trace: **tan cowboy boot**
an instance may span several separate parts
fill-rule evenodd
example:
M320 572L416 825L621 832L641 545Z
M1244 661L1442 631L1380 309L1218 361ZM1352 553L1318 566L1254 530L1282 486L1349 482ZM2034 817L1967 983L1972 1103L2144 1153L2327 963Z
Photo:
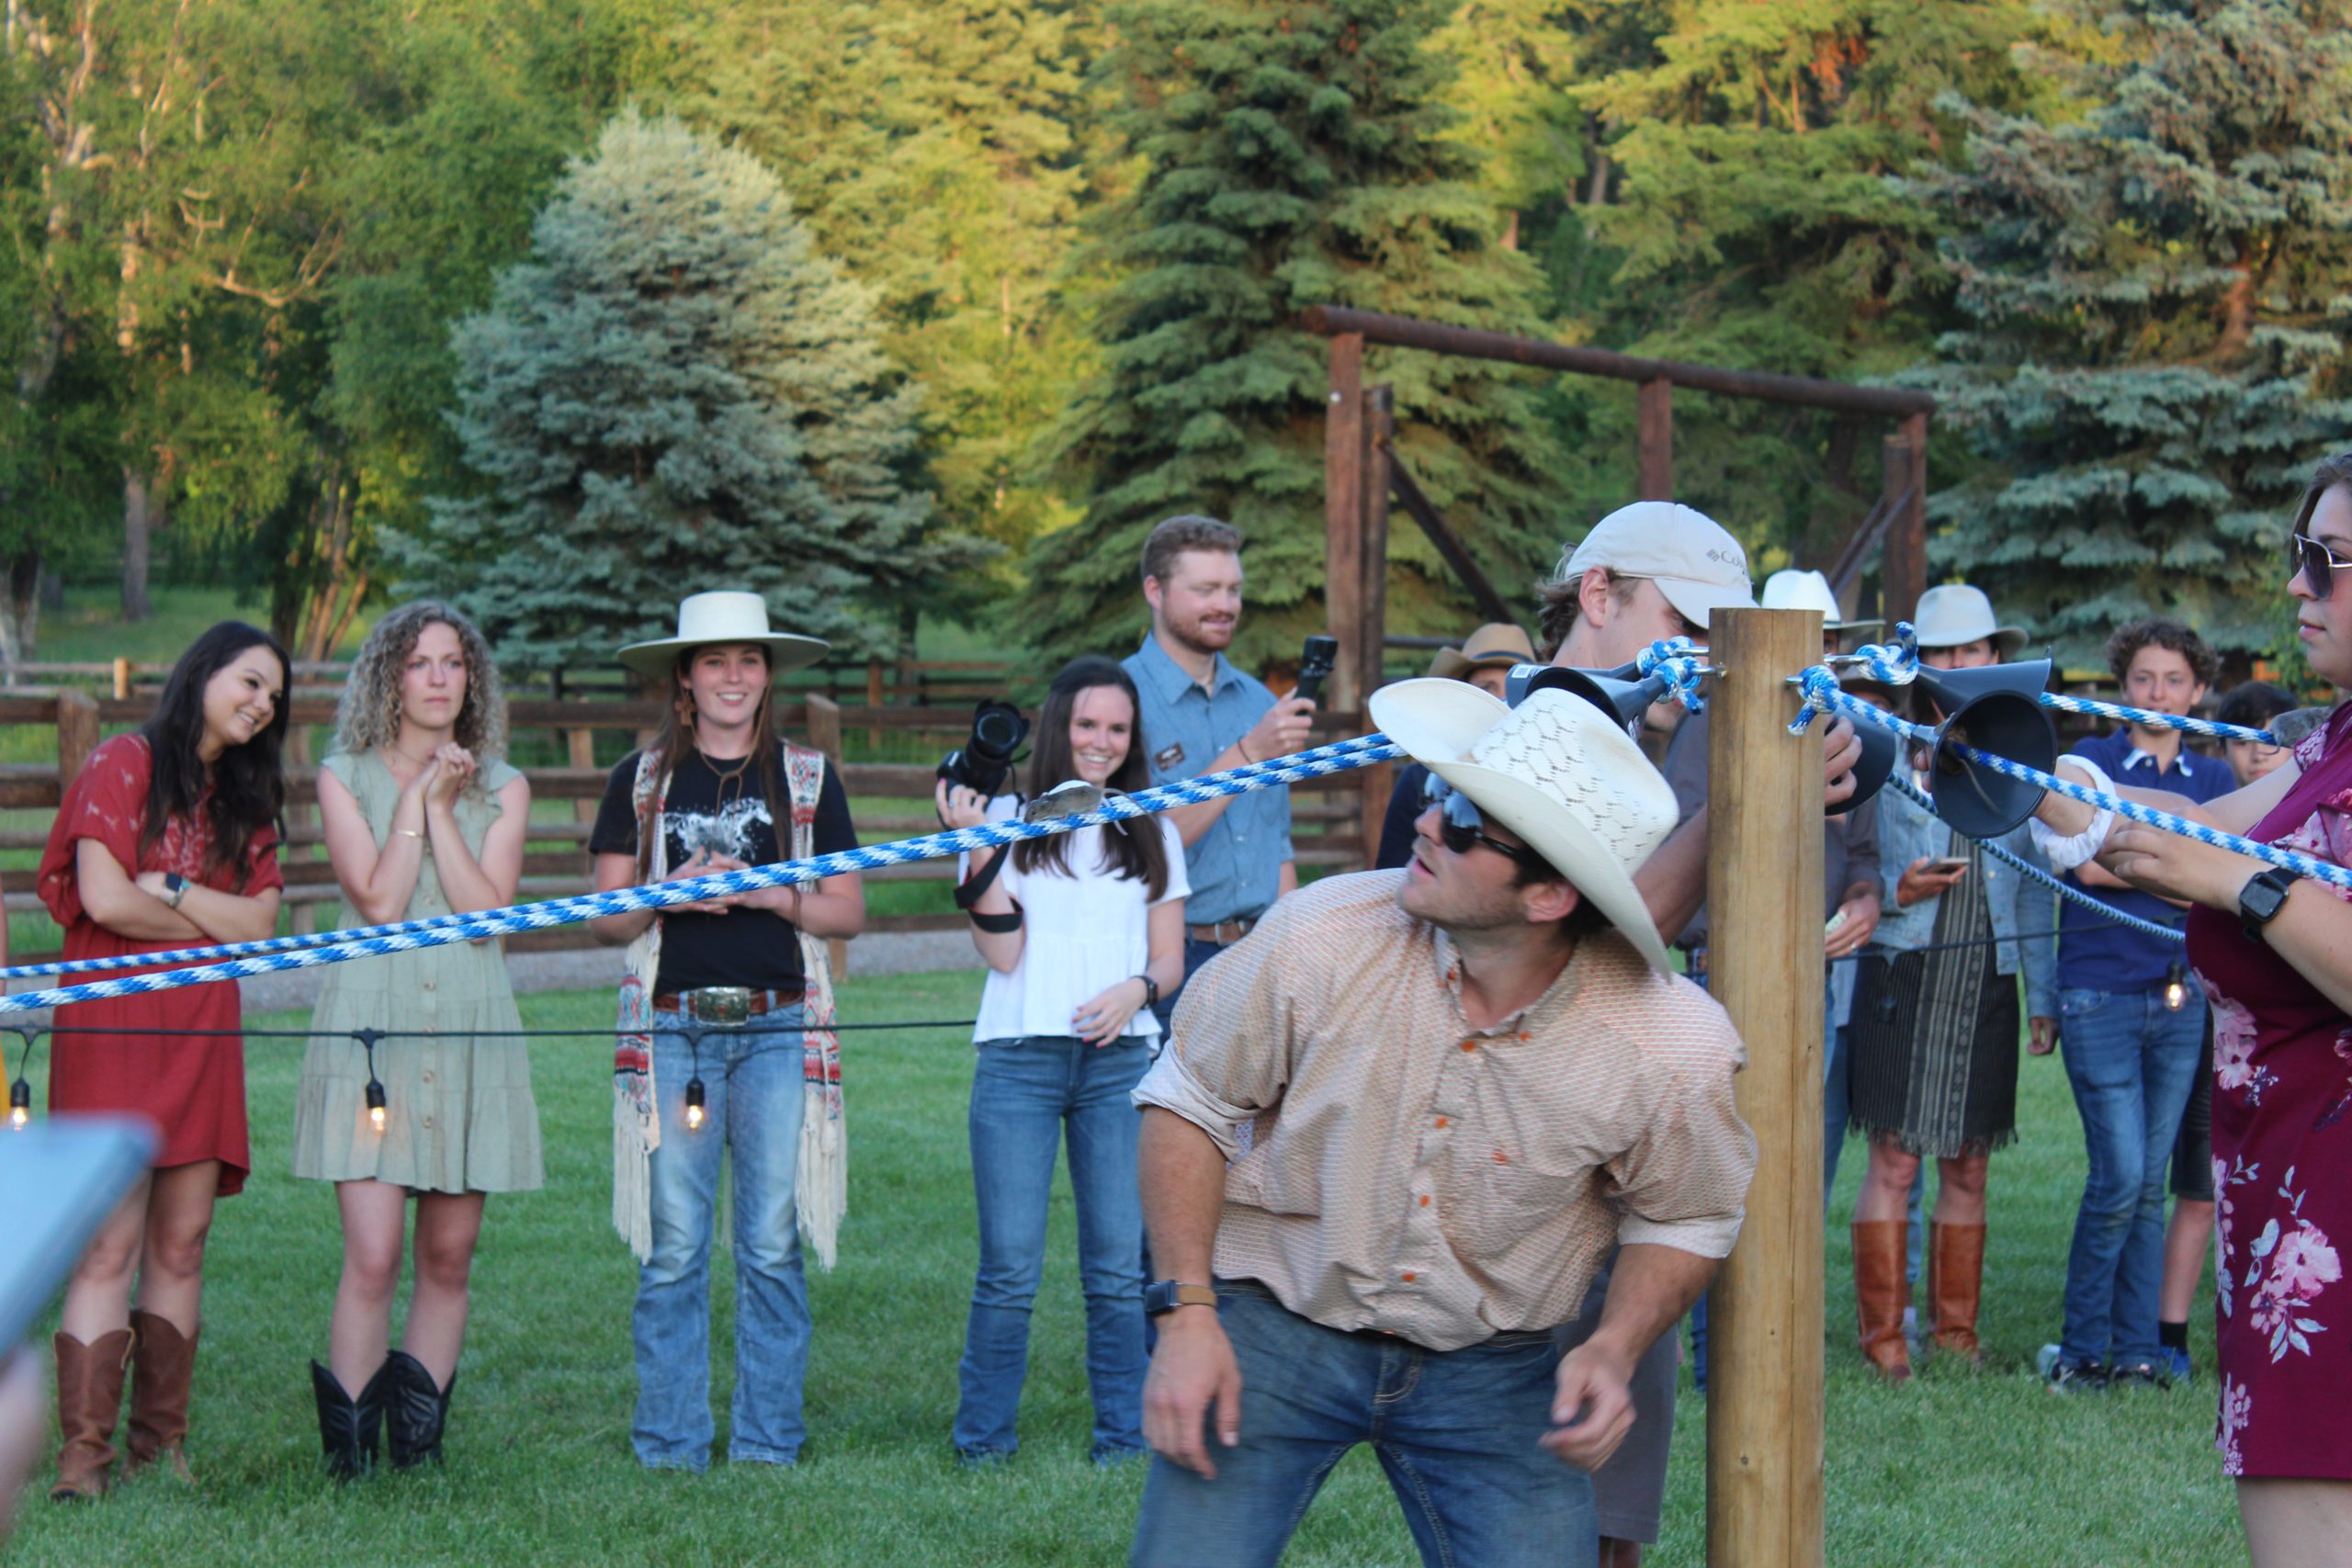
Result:
M98 1499L107 1488L116 1450L111 1440L119 1412L125 1371L132 1352L133 1331L127 1327L102 1336L88 1345L62 1331L53 1338L58 1381L58 1418L62 1442L58 1461L58 1478L49 1495L55 1501Z
M1980 1304L1982 1275L1986 1233L1986 1226L1937 1224L1930 1227L1930 1301L1934 1315L1934 1345L1938 1350L1966 1358L1973 1366L1982 1367L1982 1355L1976 1330Z
M1860 1333L1863 1354L1887 1382L1899 1384L1912 1377L1908 1348L1903 1331L1903 1316L1907 1296L1906 1260L1907 1223L1900 1221L1853 1223L1851 1228Z
M128 1426L126 1474L135 1473L166 1456L181 1480L193 1481L183 1454L198 1334L183 1335L167 1319L143 1310L130 1314L135 1338L131 1367L130 1413Z

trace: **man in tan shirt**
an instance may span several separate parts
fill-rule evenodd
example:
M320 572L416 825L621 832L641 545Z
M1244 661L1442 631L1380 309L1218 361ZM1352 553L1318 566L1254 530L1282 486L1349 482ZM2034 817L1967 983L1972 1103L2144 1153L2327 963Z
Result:
M1171 1274L1147 1293L1161 1330L1145 1395L1145 1433L1154 1450L1132 1562L1273 1563L1331 1463L1357 1441L1374 1443L1426 1560L1498 1567L1591 1563L1597 1539L1588 1472L1621 1442L1633 1417L1626 1382L1636 1359L1688 1308L1736 1236L1755 1149L1731 1095L1743 1050L1717 1004L1673 975L1632 874L1676 824L1673 794L1625 735L1594 707L1557 692L1538 692L1515 710L1461 682L1419 681L1374 696L1374 719L1434 776L1408 868L1328 879L1281 902L1258 931L1197 976L1178 1014L1173 1042L1135 1094L1146 1110L1140 1166L1154 1258ZM1548 1330L1575 1315L1596 1267L1622 1246L1600 1329L1563 1359Z

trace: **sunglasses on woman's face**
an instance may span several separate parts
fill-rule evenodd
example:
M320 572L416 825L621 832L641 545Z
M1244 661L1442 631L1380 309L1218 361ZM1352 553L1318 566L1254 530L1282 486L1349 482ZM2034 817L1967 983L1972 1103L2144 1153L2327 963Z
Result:
M2324 600L2331 596L2333 589L2333 571L2339 568L2352 570L2352 560L2335 556L2324 543L2301 533L2292 533L2290 537L2290 581L2296 573L2304 576L2315 598Z
M1433 805L1440 808L1439 841L1453 854L1467 854L1475 846L1482 845L1520 864L1538 868L1544 863L1536 852L1526 847L1505 843L1483 832L1485 822L1476 803L1434 773L1428 775L1421 794L1424 808Z

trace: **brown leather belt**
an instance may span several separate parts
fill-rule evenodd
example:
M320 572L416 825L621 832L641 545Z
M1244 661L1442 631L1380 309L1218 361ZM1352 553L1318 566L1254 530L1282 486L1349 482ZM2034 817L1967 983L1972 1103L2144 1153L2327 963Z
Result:
M684 992L656 994L652 1004L655 1011L679 1013L701 1022L721 1025L737 1024L802 1002L806 991L800 987L775 990L727 987L695 987Z
M1253 929L1257 922L1255 919L1237 919L1206 925L1188 925L1188 934L1192 940L1224 946L1238 942Z

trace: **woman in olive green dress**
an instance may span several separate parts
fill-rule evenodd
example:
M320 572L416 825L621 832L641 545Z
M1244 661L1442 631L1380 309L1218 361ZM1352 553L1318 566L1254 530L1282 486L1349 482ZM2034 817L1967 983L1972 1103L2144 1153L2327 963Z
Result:
M332 967L316 1009L298 1099L292 1173L335 1183L345 1247L325 1365L311 1363L326 1468L346 1478L372 1465L383 1425L395 1467L437 1459L468 1314L468 1279L487 1192L536 1190L544 1179L526 1050L500 942L478 941L367 958ZM468 620L446 604L424 600L390 612L367 638L342 697L335 746L319 771L319 800L330 859L345 895L341 920L345 928L508 906L517 892L529 813L528 783L502 759L505 713L486 642ZM410 1198L415 1199L414 1282L400 1349L388 1352ZM389 1032L369 1049L354 1032Z

